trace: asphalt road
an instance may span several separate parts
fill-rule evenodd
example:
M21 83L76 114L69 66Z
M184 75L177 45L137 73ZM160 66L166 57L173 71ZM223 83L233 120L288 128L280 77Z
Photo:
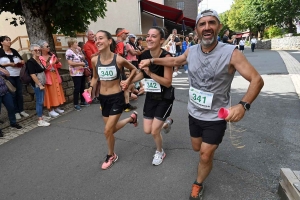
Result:
M176 87L176 99L171 116L174 120L174 124L170 133L163 135L164 141L164 149L167 155L164 162L159 166L151 166L152 158L155 151L155 147L152 137L143 133L142 118L143 97L132 103L138 106L140 124L136 129L130 124L116 133L116 144L115 149L120 158L113 167L108 170L101 170L100 166L107 152L107 146L103 132L104 128L99 105L92 105L79 112L73 111L52 121L51 127L39 127L0 146L0 200L18 199L27 200L54 199L61 200L65 199L130 200L183 200L188 199L192 184L196 177L197 166L200 155L192 150L188 131L187 110L188 83L186 74L181 74L173 80ZM249 60L263 76L265 83L263 90L242 121L229 124L223 142L216 151L213 170L205 182L204 200L269 200L279 199L277 192L280 168L290 168L294 170L299 170L300 152L300 136L299 132L300 102L288 73L282 60L276 51L257 50L253 53L246 49L245 55ZM236 73L232 87L232 104L238 103L247 89L249 83ZM121 118L128 117L130 113L124 113Z

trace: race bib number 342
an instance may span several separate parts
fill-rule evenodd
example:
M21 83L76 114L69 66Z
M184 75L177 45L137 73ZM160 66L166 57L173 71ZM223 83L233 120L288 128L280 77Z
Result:
M201 90L196 89L192 87L190 87L189 92L189 98L192 103L196 106L200 108L205 109L211 110L212 103L213 97L214 94L209 92L205 92Z
M144 88L146 92L155 92L157 93L161 92L161 88L160 84L155 81L156 80L150 79L144 79L145 83Z

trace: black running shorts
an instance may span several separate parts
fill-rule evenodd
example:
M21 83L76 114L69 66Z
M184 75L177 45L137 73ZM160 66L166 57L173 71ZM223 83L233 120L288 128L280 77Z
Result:
M153 99L149 97L148 93L147 93L144 105L143 111L143 115L145 119L151 119L155 118L161 121L165 121L167 117L169 117L172 110L173 102L173 100L159 100Z
M209 144L213 144L218 145L221 143L227 127L227 123L225 120L213 121L205 121L199 120L189 115L189 122L190 136L194 138L197 138L202 137L202 141Z
M100 103L102 108L102 114L104 117L108 117L111 115L115 115L120 114L124 111L123 110L125 104L125 100L124 93L123 91L120 92L115 94L109 95L103 95L99 94Z

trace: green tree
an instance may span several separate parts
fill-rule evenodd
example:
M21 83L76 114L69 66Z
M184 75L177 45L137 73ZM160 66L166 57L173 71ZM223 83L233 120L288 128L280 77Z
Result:
M54 42L52 34L61 33L66 35L73 36L78 32L84 32L88 27L91 21L96 21L98 17L104 17L107 5L107 2L116 2L116 0L45 0L0 0L0 13L5 12L10 12L20 17L12 19L11 24L15 26L25 23L29 39L31 43L41 39L48 41L52 49L54 49Z
M221 24L223 25L223 26L219 34L220 38L222 38L225 30L230 30L229 26L228 25L228 15L229 11L226 11L224 12L219 15L220 17Z

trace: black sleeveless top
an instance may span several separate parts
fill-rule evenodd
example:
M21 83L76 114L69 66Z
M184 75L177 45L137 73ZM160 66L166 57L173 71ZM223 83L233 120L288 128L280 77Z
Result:
M96 65L96 69L99 77L99 80L108 81L116 80L119 79L121 80L120 70L118 66L117 65L116 60L117 54L114 54L114 55L113 59L111 63L106 65L103 65L100 60L100 55L98 56L98 60Z

